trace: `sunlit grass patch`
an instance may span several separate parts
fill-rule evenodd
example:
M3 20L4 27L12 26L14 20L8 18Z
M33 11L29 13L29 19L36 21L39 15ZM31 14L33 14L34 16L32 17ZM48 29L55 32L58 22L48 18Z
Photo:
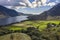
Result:
M52 23L59 24L60 22L60 21L40 21L36 20L38 21L25 21L20 23L14 24L10 26L11 25L7 26L6 25L6 29L11 30L18 30L25 29L29 27L35 27L35 28L39 27L39 30L43 30L46 29L48 23Z

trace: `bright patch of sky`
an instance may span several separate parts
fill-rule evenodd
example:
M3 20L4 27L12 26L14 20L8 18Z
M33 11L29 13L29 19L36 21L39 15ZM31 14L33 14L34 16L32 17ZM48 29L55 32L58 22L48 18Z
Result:
M29 14L39 14L45 11L51 9L49 8L53 8L49 6L40 6L42 7L34 8L21 8L18 10L17 11Z
M28 0L32 3L34 0Z

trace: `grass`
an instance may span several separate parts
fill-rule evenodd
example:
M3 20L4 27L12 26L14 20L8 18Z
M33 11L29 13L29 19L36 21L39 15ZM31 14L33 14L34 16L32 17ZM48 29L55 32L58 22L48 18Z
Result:
M13 34L9 34L2 36L0 36L0 40L31 40L30 36L26 34L22 33L11 33ZM12 35L13 38L11 38Z
M10 30L17 30L26 29L28 27L39 27L39 30L44 30L46 28L47 24L48 23L52 23L59 24L60 22L60 21L27 21L23 22L11 25L12 26L4 27Z
M24 22L16 23L16 24L12 24L13 25L5 26L5 27L2 27L3 29L7 29L7 30L13 30L14 32L15 30L19 30L19 31L23 29L25 30L26 28L28 28L28 27L34 27L36 28L39 27L40 32L42 33L43 36L47 37L48 36L48 38L51 38L51 40L55 40L55 35L59 35L60 38L60 27L52 27L50 28L50 31L47 30L47 31L43 29L46 29L47 26L47 23L54 23L58 25L60 23L60 21L39 21L37 20L37 21L24 21ZM10 40L10 34L4 35L3 36L0 36L0 40L2 39L2 40L7 40L7 38L8 38L8 40ZM17 34L18 35L20 34L20 32ZM14 37L16 36L13 33ZM5 30L2 30L6 32ZM22 38L22 37L19 37L19 38ZM1 28L0 28L1 31ZM4 37L7 37L7 38ZM50 36L52 36L50 37ZM44 30L44 31L43 31ZM9 38L8 38L9 37ZM26 39L27 40L27 39Z

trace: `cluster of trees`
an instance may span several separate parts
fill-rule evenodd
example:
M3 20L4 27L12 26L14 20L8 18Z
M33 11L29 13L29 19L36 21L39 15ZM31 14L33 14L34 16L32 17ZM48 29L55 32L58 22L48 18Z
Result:
M58 25L54 23L48 23L47 26L47 28L54 27L60 27L60 22Z
M5 34L10 34L18 32L21 32L21 30L11 30L0 28L1 29L0 32L0 36L7 35Z
M32 39L33 40L60 40L60 23L58 24L52 23L48 23L47 26L47 28L42 31L41 31L38 29L39 27L36 28L32 27L27 28L27 30L22 30L22 33L28 34Z
M33 27L28 27L30 28L26 28L28 29L24 31L24 30L21 32L26 34L29 35L32 39L33 40L40 40L41 33L38 29Z
M38 28L40 27L34 28L36 27L28 27L25 31L24 29L20 30L14 30L16 31L11 30L7 30L4 32L0 32L0 35L3 35L12 33L19 32L24 33L30 36L32 40L60 40L60 23L58 24L52 23L48 23L47 26L47 28L42 31L41 32Z

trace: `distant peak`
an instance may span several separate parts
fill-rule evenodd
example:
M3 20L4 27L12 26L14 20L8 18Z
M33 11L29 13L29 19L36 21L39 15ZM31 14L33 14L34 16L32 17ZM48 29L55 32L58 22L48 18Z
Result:
M60 6L60 3L59 3L55 6Z

